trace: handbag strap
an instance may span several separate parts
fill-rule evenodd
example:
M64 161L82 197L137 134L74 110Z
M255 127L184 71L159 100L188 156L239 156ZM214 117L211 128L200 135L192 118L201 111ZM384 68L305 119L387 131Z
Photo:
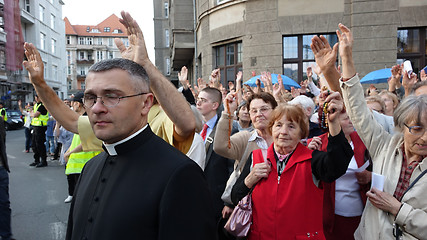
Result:
M415 179L405 191L402 196L403 199L403 197L417 182L422 177L427 173L427 169L426 169ZM396 240L398 240L402 239L401 236L403 235L403 231L401 230L399 225L398 224L394 224L394 229L393 229Z

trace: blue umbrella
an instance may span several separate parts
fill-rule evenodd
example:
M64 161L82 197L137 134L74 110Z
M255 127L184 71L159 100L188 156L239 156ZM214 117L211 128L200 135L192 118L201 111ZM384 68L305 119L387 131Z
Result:
M383 68L385 69L376 70L369 73L363 77L360 81L363 84L370 84L387 83L387 81L391 76L391 68Z
M291 90L291 87L300 88L301 88L300 85L290 78L284 75L281 75L285 89L290 90ZM259 75L251 78L247 81L243 83L245 84L255 88L256 85L256 81L257 79L261 79L261 75ZM278 74L271 74L272 80L272 84L274 84L278 83ZM261 86L264 87L263 83L261 81Z

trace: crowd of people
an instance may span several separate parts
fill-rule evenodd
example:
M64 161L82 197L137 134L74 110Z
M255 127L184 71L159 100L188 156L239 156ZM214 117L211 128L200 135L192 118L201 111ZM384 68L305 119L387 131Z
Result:
M427 154L427 135L425 130L427 119L427 78L424 72L408 75L401 65L393 66L387 89L380 91L373 85L363 90L352 58L353 38L351 30L340 23L337 31L338 43L331 47L324 36L313 36L311 47L317 64L307 69L307 80L301 82L301 87L286 91L280 76L277 84L272 84L271 73L263 72L255 87L242 84L242 72L238 73L234 82L222 86L219 68L212 71L209 81L199 80L192 86L187 79L188 71L184 66L178 74L181 87L178 91L158 70L148 58L143 35L136 21L125 11L120 22L126 27L129 37L129 46L115 40L123 58L102 60L91 67L86 78L86 89L70 98L71 108L55 94L43 79L43 62L34 44L25 43L27 60L23 63L38 94L33 107L26 106L31 123L25 126L36 136L25 147L33 146L34 160L31 166L46 167L46 153L53 153L42 141L56 135L61 146L60 161L65 163L69 190L66 202L71 202L66 239L225 239L238 239L225 230L224 226L234 209L246 195L252 199L252 223L246 238L251 240L268 239L427 239L427 200L424 196L427 182L425 158ZM45 137L49 119L47 109L56 123ZM342 63L336 67L338 49ZM313 71L319 77L314 80Z

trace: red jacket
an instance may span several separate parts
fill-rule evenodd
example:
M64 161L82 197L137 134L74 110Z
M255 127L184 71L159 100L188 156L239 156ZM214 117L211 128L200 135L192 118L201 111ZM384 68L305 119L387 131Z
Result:
M254 188L252 195L253 222L251 228L248 238L249 240L312 239L325 239L323 232L322 217L323 191L316 186L313 181L311 166L312 151L299 143L296 149L289 160L280 178L280 183L278 180L276 161L274 155L273 145L270 146L267 152L267 159L272 163L272 169L268 177L259 181ZM253 161L253 165L264 162L261 150L255 150L252 155Z
M324 191L324 195L323 202L324 203L323 210L323 223L325 232L332 232L335 214L334 212L335 206L335 182L331 183L322 183ZM356 132L349 134L354 146L354 157L359 168L365 163L365 158L366 148L364 144ZM366 193L369 189L369 184L364 185L360 185L360 194L364 206L367 200ZM328 137L328 132L319 136L321 139L322 143L320 151L327 151ZM309 139L308 143L311 141Z

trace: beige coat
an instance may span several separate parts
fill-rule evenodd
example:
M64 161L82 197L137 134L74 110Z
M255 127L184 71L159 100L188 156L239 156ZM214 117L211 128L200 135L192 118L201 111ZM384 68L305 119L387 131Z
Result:
M388 134L374 119L372 112L367 107L363 94L363 89L360 83L358 75L345 82L340 82L344 100L348 114L355 128L372 156L374 172L385 176L384 191L393 194L396 188L400 174L403 159L402 150L403 136L400 132L393 135ZM403 239L427 239L427 175L424 175L402 198L403 205L398 214L394 216L383 211L375 207L368 201L365 207L360 224L354 235L356 239L370 240L375 239L396 239L393 235L393 223L399 224L404 229ZM427 160L423 159L413 172L410 180L411 184L421 173L427 169Z
M235 166L237 166L238 162L243 160L245 163L248 158L250 154L253 150L260 149L255 141L248 141L256 129L250 132L246 131L241 131L230 137L231 147L229 150L228 146L228 139L229 119L234 117L229 115L226 113L222 113L220 120L218 121L216 133L215 132L214 151L218 154L227 158L236 160Z

